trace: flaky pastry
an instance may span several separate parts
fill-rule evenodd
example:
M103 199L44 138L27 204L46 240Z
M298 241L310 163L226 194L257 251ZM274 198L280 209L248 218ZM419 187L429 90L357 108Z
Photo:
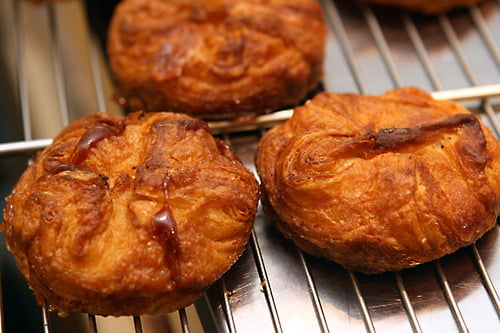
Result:
M256 157L257 170L261 179L264 207L281 231L307 252L336 261L348 269L368 273L400 270L442 257L474 242L495 225L498 209L500 163L500 144L477 117L457 103L433 100L430 95L416 88L402 88L377 96L365 96L354 94L321 93L303 106L296 108L291 119L269 130L260 141Z
M97 113L76 120L61 132L49 147L43 150L25 172L7 199L3 225L6 242L18 265L41 303L44 298L52 309L60 313L83 312L104 315L138 315L146 313L169 312L190 304L238 259L249 237L258 201L258 185L253 174L244 167L227 144L211 135L205 122L184 115L169 113L142 114L136 113L123 117Z
M177 0L126 0L118 5L113 15L108 35L108 50L110 66L118 88L118 100L133 110L182 112L206 119L244 118L272 111L285 106L299 104L319 83L321 78L326 29L321 5L315 0L197 0L193 1Z

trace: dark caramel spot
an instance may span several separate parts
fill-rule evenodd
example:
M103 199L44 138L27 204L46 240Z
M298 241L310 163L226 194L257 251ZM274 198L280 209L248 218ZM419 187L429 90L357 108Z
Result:
M412 128L389 128L381 129L376 136L375 142L373 148L375 150L393 150L409 143L417 143L423 141L431 135L445 129L452 129L461 126L466 126L470 128L474 128L476 133L478 131L478 138L483 138L484 142L484 136L479 126L477 119L471 114L457 114L444 120L423 125Z

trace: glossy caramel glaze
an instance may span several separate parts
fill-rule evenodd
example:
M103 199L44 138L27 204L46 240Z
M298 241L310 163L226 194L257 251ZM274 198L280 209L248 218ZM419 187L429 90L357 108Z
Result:
M262 192L265 209L276 222L279 229L306 251L336 261L348 269L369 273L398 270L436 259L473 243L494 225L497 217L500 188L500 144L475 116L457 103L433 100L428 94L415 88L405 88L391 91L379 96L365 96L350 94L321 93L303 106L296 108L292 118L266 133L259 144L256 160L257 169L262 181Z
M228 0L209 1L205 0L188 1L142 0L125 0L117 7L113 16L108 35L108 52L111 69L118 87L118 99L133 110L182 112L206 119L242 118L272 111L282 107L299 104L319 83L322 75L326 29L322 8L316 0L246 0L242 1Z
M51 309L60 313L83 312L106 315L132 315L173 311L192 302L236 261L244 249L254 220L258 199L258 186L254 176L236 158L232 150L213 137L203 121L172 113L132 114L124 118L98 113L78 119L63 130L27 169L7 199L3 226L8 247L39 300L46 299Z

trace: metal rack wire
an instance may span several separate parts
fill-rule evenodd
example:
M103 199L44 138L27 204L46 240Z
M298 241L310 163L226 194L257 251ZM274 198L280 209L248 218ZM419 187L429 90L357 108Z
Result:
M277 232L260 209L245 254L227 273L208 290L204 299L208 307L198 307L205 331L217 330L221 332L404 332L491 332L500 330L500 301L497 289L500 284L498 225L476 244L435 262L414 269L368 277L344 270L336 264L304 254ZM415 85L432 92L435 98L457 100L479 114L498 136L500 128L497 114L500 110L500 0L490 0L478 5L436 17L421 16L396 9L387 9L342 1L321 0L329 28L323 86L328 91L376 94L395 87ZM34 9L16 0L12 0L6 7L10 14L12 57L16 70L12 83L16 88L17 118L21 124L23 135L0 142L0 160L19 155L28 157L51 142L50 136L41 136L34 131L39 121L30 93L35 87L28 69L30 46L25 37L27 16L34 14L43 16L49 45L48 54L57 114L51 115L59 128L81 114L95 111L118 112L109 97L112 90L107 83L107 68L97 36L84 23L83 39L78 41L86 51L76 63L86 67L86 80L74 77L67 42L64 19L67 7L72 6L84 17L82 3L73 0L65 4L50 4ZM258 140L267 128L290 117L292 111L286 110L258 118L254 123L245 125L222 122L210 124L212 131L231 144L244 163L253 170L253 156ZM49 313L42 307L40 327L43 332L59 332ZM180 332L193 332L191 319L184 308L177 313ZM90 332L101 332L99 318L89 315L83 330ZM131 331L144 332L144 318L134 317L129 323ZM4 302L2 306L1 331L8 327ZM75 95L84 91L86 104L81 105Z
M498 252L498 226L477 244L446 258L415 269L372 277L345 271L333 264L303 254L273 231L262 212L258 217L247 254L210 292L210 298L223 332L275 331L280 332L320 332L339 331L394 332L411 331L416 332L459 331L493 332L499 330L500 304L496 289L500 281L499 268L494 262ZM325 89L332 91L356 91L362 93L376 93L392 88L411 84L427 87L437 99L452 99L462 101L483 116L498 135L499 129L497 115L498 110L499 78L498 23L491 23L498 18L499 3L484 4L489 8L472 6L466 10L432 18L416 16L403 11L392 11L388 14L363 4L354 6L337 1L322 1L330 27L331 44L327 50L332 54L327 59ZM465 19L483 49L477 52L488 58L492 77L476 75L478 63L472 64L467 48L468 39L456 32ZM405 77L405 59L399 58L402 51L414 58L411 66L420 68L420 77ZM460 71L445 77L435 63L440 55ZM445 56L436 53L426 38L442 38L441 53L449 53ZM366 64L377 63L380 76L369 77ZM346 81L335 72L343 63L348 70ZM440 36L429 36L425 29L432 29L432 33ZM279 117L287 118L290 112L284 111ZM457 274L462 266L468 267ZM239 145L233 142L238 152ZM244 150L248 144L242 144Z

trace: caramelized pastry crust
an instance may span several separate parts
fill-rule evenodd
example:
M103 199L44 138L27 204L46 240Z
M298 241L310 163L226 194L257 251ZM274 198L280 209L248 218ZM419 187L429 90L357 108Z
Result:
M206 119L239 118L272 111L285 106L296 105L306 97L307 93L318 85L321 77L326 29L321 5L315 0L219 0L215 1L201 0L190 1L180 0L125 0L115 9L108 35L108 51L111 68L118 87L119 100L134 110L183 112Z
M7 199L3 226L8 247L14 256L20 269L40 301L44 298L52 309L61 313L82 312L105 315L138 315L146 313L169 312L190 304L237 260L246 245L254 219L258 198L258 187L255 177L238 160L229 146L211 136L205 122L184 115L169 113L131 114L125 118L96 113L77 120L61 132L27 169Z
M342 95L322 93L301 107L297 107L291 119L267 132L259 144L255 162L262 182L262 194L265 208L283 233L305 251L338 262L347 269L369 273L398 270L436 259L472 243L495 225L498 209L500 158L500 145L490 131L481 124L478 118L457 103L433 100L430 95L415 88L406 88L391 91L379 96Z
M418 0L364 0L372 3L383 5L396 6L407 8L410 10L419 12L427 14L440 14L451 10L456 8L469 6L480 2L485 0Z

